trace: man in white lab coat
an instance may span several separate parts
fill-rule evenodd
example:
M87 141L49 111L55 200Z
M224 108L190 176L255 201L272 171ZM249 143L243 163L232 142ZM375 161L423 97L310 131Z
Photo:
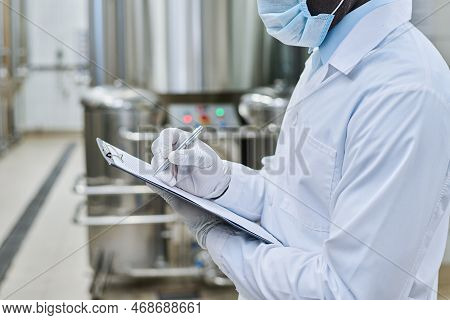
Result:
M410 22L412 9L411 0L258 0L259 11L269 33L286 44L309 47L314 49L294 93L283 122L280 139L274 156L263 160L264 168L257 172L236 164L223 161L200 140L187 150L173 151L189 134L176 129L165 130L153 146L154 158L152 165L156 167L167 158L172 166L158 176L162 180L199 196L211 199L248 219L260 222L262 226L282 242L283 246L269 245L236 231L194 207L183 205L166 195L168 200L182 215L202 246L208 250L216 264L231 279L242 296L252 299L435 299L437 295L438 272L443 256L448 234L450 185L450 75L448 66L435 48Z

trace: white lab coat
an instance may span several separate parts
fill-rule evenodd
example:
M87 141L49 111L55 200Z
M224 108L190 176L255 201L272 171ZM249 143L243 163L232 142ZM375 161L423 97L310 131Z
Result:
M409 21L411 17L411 0L399 0L375 10L363 18L340 45L328 63L311 75L311 60L307 65L286 113L276 155L266 160L262 171L253 171L233 163L232 178L229 189L217 202L245 217L257 221L283 243L284 247L265 244L240 233L230 232L225 228L215 228L207 236L207 248L220 269L233 281L240 294L252 299L436 299L439 266L442 260L448 232L450 184L450 74L446 63L432 45Z

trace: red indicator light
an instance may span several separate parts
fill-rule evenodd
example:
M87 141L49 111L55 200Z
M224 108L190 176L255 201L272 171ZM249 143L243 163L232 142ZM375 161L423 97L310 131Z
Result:
M208 115L204 114L202 115L201 116L201 123L205 125L211 124L210 123L210 119Z
M190 124L193 120L193 119L192 115L188 114L189 115L184 115L183 118L183 122L186 124Z

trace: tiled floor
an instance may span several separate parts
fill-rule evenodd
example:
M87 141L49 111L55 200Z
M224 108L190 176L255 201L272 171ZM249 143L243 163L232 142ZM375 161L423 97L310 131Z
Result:
M20 216L24 208L35 194L69 142L76 142L77 146L54 186L14 260L0 289L0 297L14 299L89 299L88 289L90 284L91 272L88 267L87 250L84 245L87 238L85 229L74 225L71 221L74 208L81 199L71 191L71 185L78 174L83 172L83 150L80 137L72 135L51 135L27 137L24 139L0 160L0 184L2 191L0 195L0 218L2 222L0 226L0 239L4 239L12 226Z
M14 224L25 207L35 194L43 181L47 176L63 150L65 146L74 136L49 136L37 135L39 136L28 137L12 147L11 149L0 158L0 218L2 223L0 225L0 241L3 241L9 230Z

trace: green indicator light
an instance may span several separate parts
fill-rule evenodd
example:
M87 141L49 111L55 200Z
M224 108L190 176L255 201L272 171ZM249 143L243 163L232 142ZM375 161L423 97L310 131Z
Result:
M217 108L216 111L216 116L219 117L223 117L225 114L225 110L222 108Z

